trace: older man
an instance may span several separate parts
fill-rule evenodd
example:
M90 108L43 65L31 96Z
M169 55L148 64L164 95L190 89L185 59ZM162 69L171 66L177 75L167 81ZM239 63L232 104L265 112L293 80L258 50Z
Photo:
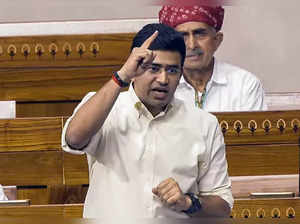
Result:
M118 72L114 73L111 80L97 92L89 93L75 111L73 115L66 123L62 137L62 146L65 151L76 153L86 153L88 158L90 177L90 183L84 207L84 217L93 218L111 218L115 217L134 218L164 217L183 218L191 216L228 216L233 203L229 178L227 172L227 166L223 136L216 118L207 112L186 106L186 103L173 97L175 91L180 79L186 51L184 41L181 35L173 29L163 24L148 24L136 36L133 41L131 54L126 62ZM121 93L121 89L129 85L129 81L133 81L128 91Z
M187 52L184 67L184 76L181 80L175 95L195 106L211 112L226 111L239 111L266 110L267 107L264 101L264 91L261 83L254 75L247 71L232 65L216 60L214 54L223 41L223 33L220 31L223 23L224 13L224 9L220 6L200 6L202 5L176 6L167 5L162 7L159 13L159 18L160 22L170 26L183 34L185 41Z

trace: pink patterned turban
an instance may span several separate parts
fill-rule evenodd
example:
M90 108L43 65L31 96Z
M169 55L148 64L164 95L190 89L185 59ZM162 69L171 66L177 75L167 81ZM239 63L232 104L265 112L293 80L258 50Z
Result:
M168 5L164 5L159 12L159 22L165 24L174 28L178 25L184 23L193 21L198 22L203 22L213 27L218 31L221 29L223 23L224 15L224 8L220 6L212 6L188 5L182 6Z

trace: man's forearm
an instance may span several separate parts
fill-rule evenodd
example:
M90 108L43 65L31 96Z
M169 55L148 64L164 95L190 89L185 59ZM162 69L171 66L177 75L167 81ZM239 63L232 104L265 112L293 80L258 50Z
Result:
M191 215L191 217L229 217L231 210L228 204L225 200L218 196L202 196L204 197L200 197L202 207L200 211Z
M66 135L66 140L68 144L72 147L76 149L80 149L87 145L90 140L95 133L101 128L109 113L120 93L121 89L113 80L110 80L93 96L83 105L79 109L74 116L71 121L68 127Z

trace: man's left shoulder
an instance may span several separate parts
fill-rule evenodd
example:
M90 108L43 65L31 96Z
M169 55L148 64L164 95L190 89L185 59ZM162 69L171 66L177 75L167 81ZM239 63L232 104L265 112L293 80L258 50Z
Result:
M218 62L218 67L222 69L221 70L228 74L232 74L239 73L244 75L255 76L254 74L247 70L236 65L224 62Z
M260 82L259 78L251 72L247 70L236 65L231 64L223 62L218 62L218 66L223 75L226 75L226 77L229 82L232 81L243 81L250 82L248 81L256 82Z

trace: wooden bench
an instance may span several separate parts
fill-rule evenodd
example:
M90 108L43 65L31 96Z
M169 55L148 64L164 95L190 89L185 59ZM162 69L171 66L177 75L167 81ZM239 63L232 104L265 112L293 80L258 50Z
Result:
M0 37L0 61L1 65L0 72L0 101L11 100L16 100L16 113L17 117L40 117L63 116L70 116L73 110L76 105L88 91L96 91L110 78L113 71L117 71L127 58L129 54L132 39L134 34L128 33L120 34L69 35L16 37Z

